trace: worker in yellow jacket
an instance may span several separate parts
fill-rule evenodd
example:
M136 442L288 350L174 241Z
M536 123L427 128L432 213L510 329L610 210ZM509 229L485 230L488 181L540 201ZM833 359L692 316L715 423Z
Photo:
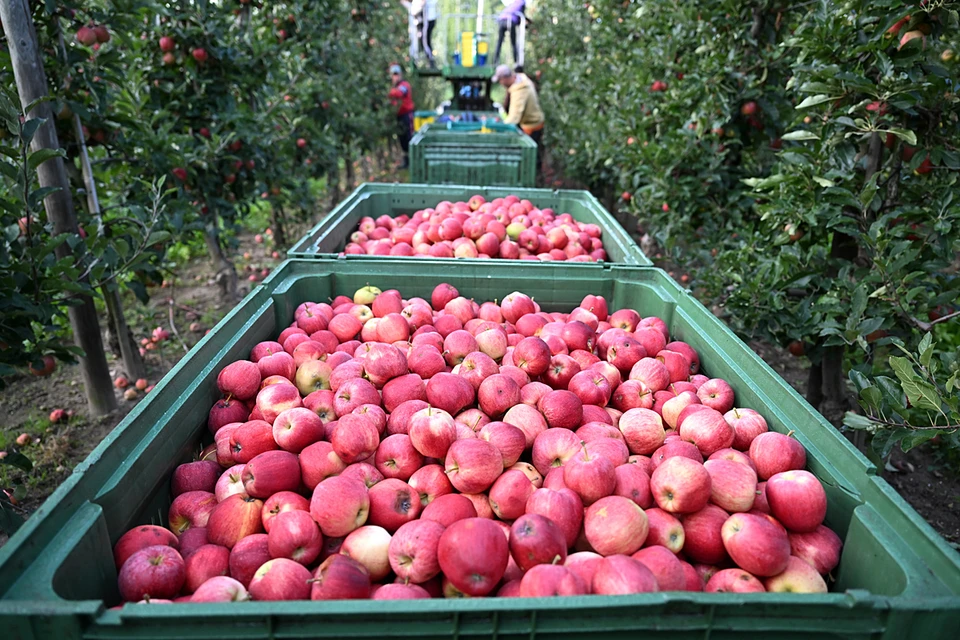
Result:
M545 119L540 105L536 87L530 78L523 73L517 72L507 65L499 65L496 69L493 78L493 82L497 82L507 90L509 109L503 119L504 123L517 125L537 143L537 173L540 174L542 153L542 138Z

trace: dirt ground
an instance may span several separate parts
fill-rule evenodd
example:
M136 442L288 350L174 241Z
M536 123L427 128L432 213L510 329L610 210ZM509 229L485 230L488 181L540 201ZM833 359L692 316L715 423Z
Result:
M32 441L21 449L34 463L34 472L25 473L10 466L0 466L0 489L14 493L19 513L25 518L53 491L144 395L140 392L134 401L123 400L123 391L117 390L119 409L110 415L95 419L88 418L77 366L60 366L55 373L45 378L22 376L7 380L8 386L0 392L0 415L5 416L0 431L0 450L12 449L19 434L28 433ZM148 306L128 301L128 320L138 340L148 338L155 327L164 327L172 335L146 354L149 384L155 383L230 309L221 302L207 259L195 259L180 270L173 288L155 288ZM956 546L960 543L960 478L949 472L935 447L925 446L906 454L895 453L883 475L947 541ZM754 340L750 345L761 357L802 394L805 386L807 364L804 358L793 357L782 348ZM250 272L274 267L279 261L271 257L272 247L253 243L253 235L241 237L241 246L237 265L241 275L241 294L245 294L253 284L248 279ZM55 408L73 411L73 417L64 424L51 424L47 416ZM547 184L558 186L551 175ZM7 539L0 532L0 546ZM110 363L117 372L118 361Z

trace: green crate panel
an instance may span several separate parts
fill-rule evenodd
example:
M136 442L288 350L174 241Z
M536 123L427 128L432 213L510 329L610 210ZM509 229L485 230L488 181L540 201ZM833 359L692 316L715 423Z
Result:
M360 186L344 200L290 249L287 256L293 258L318 257L332 257L341 252L364 216L378 217L386 214L394 217L437 205L441 201L465 201L477 193L488 200L513 194L521 198L528 199L540 208L553 208L557 213L568 212L579 222L596 224L601 228L604 245L610 263L652 265L629 235L590 193L584 191L443 185L369 183ZM590 263L555 262L550 264L587 268L597 265ZM458 262L479 262L474 259L438 259L441 263ZM373 256L351 256L347 260L375 260ZM495 260L493 262L516 262Z
M279 268L206 336L122 422L0 552L0 617L7 637L31 639L120 638L438 638L461 637L534 638L883 638L891 640L953 638L960 624L960 557L880 478L867 460L720 322L659 269L630 267L590 270L562 266L458 263L441 267L429 260L384 260L379 263L292 259ZM140 523L162 523L169 503L169 478L176 464L188 460L210 436L205 426L207 411L217 397L215 379L220 369L287 325L298 303L350 293L368 283L400 289L405 296L427 296L441 280L454 284L463 295L479 300L500 299L515 289L534 295L545 310L569 310L588 293L606 295L612 309L627 307L665 319L673 335L698 349L705 373L726 378L735 388L739 404L760 410L775 431L793 430L808 450L808 466L825 485L829 500L827 522L846 542L832 593L819 595L670 593L542 599L429 599L417 603L360 601L127 606L119 610L106 610L118 601L111 545L125 530Z

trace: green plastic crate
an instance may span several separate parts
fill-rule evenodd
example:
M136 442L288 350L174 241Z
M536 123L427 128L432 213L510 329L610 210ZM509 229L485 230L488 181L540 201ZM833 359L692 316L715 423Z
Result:
M456 133L470 133L478 135L489 135L493 133L499 133L515 135L520 135L520 130L516 125L499 122L466 122L446 121L444 122L434 122L425 124L421 127L420 132L443 136L444 135Z
M534 187L536 180L537 145L533 140L518 130L482 134L444 129L441 125L434 127L426 127L416 134L410 142L410 182L433 184L475 184L491 186L507 186Z
M289 258L333 257L341 253L364 216L378 217L386 214L394 217L437 205L441 201L465 201L477 193L488 200L512 195L527 199L540 208L553 208L557 213L568 212L579 222L596 224L601 228L603 241L609 262L636 265L652 265L630 236L593 195L586 191L440 185L367 183L357 188L292 247L287 254ZM349 260L377 260L376 256L351 255L343 257ZM476 262L476 259L454 259L430 258L444 262ZM587 266L591 263L577 263L557 262L553 265ZM495 262L517 262L496 260Z
M922 639L953 638L960 627L960 557L874 473L873 467L730 331L659 269L627 267L581 269L561 266L455 263L434 271L434 261L386 260L377 263L293 259L279 268L206 336L119 425L0 552L0 616L5 638L55 640L126 638L425 638L477 637L518 638L805 638ZM384 602L380 601L133 605L109 611L118 600L111 546L131 525L161 521L167 510L170 473L210 438L205 425L207 410L217 397L215 379L221 367L246 355L255 343L275 336L288 323L298 303L350 292L368 283L400 289L406 296L427 296L441 280L454 284L463 295L481 300L499 298L516 289L534 295L545 310L568 310L589 293L606 295L612 309L628 307L665 319L673 335L698 349L705 372L728 379L737 391L738 405L758 409L776 431L794 430L807 449L809 467L824 483L830 504L826 521L846 542L832 593L818 595L666 593L533 599L464 599Z

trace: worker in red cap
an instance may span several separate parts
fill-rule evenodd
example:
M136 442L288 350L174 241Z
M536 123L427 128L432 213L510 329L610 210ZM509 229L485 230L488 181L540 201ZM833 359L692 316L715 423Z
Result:
M392 104L396 108L397 128L397 134L403 154L403 161L402 168L409 168L409 145L412 133L414 105L411 86L403 77L402 68L394 63L390 68L392 87L388 94Z

